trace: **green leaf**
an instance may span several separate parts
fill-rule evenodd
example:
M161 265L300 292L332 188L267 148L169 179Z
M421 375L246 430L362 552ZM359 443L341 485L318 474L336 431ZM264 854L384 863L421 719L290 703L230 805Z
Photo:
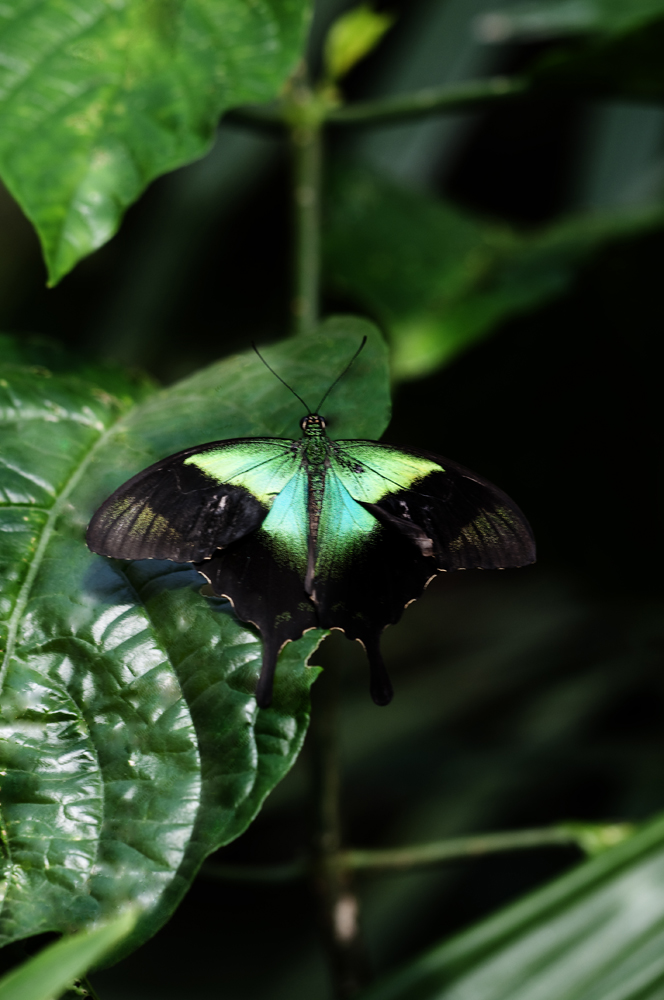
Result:
M123 212L155 177L203 155L209 149L219 117L230 106L273 98L299 58L309 17L310 0L264 0L259 4L236 0L63 0L14 0L0 8L0 171L2 178L40 234L51 285L55 283L82 258L110 239L119 226Z
M664 988L664 818L660 817L629 839L463 933L432 950L362 994L362 1000L534 1000L661 1000Z
M341 15L332 25L325 40L324 51L324 61L326 77L331 81L338 81L377 46L383 36L396 20L393 15L375 12L369 4L361 4Z
M76 979L83 975L134 929L137 914L135 910L129 910L108 923L63 939L45 949L0 980L0 1000L54 1000Z
M46 930L71 932L134 902L145 911L125 948L131 948L155 930L173 911L206 855L240 834L254 818L267 794L288 771L302 746L309 715L309 688L318 670L306 666L323 633L313 631L286 647L279 660L272 708L258 711L253 697L262 652L256 631L235 619L227 602L201 597L202 579L191 567L156 561L127 563L94 556L84 544L84 530L93 511L120 483L161 456L210 440L256 434L299 436L300 404L251 352L218 363L173 386L131 403L82 378L9 363L0 366L0 428L3 436L0 467L0 630L2 705L0 731L0 944ZM379 332L365 321L344 318L328 321L315 336L295 338L265 350L269 364L314 406L367 334L368 346L330 397L331 430L340 436L380 436L389 418L387 355Z
M501 320L528 310L564 292L580 266L596 248L606 242L659 226L664 222L664 209L659 206L572 217L533 234L522 234L505 225L487 223L446 203L404 188L362 169L345 169L335 175L329 200L325 256L329 279L345 296L351 295L383 323L391 339L393 376L398 379L418 378L442 366L497 328Z

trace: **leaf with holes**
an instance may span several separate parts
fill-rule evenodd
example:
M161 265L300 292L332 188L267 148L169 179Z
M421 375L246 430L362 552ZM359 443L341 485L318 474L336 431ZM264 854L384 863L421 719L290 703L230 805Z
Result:
M310 0L265 0L250 4L240 0L89 0L15 0L0 7L0 170L3 180L36 227L43 245L51 283L59 281L79 260L108 240L117 229L124 211L155 177L203 155L209 149L220 114L231 106L274 98L299 58L308 21Z
M206 855L240 834L256 815L266 795L290 768L302 744L308 720L310 686L318 671L306 665L322 634L314 631L286 647L280 657L272 708L257 710L254 693L262 653L257 632L234 617L227 602L200 596L201 577L190 566L158 561L118 562L93 555L83 543L85 528L94 509L121 482L159 457L192 444L230 436L294 433L301 415L300 405L251 353L216 364L159 393L113 375L119 398L87 379L20 364L0 365L0 516L2 692L0 727L0 900L0 943L48 930L72 932L132 901L145 911L127 949L154 932L177 904ZM316 337L292 339L267 352L271 363L304 394L319 398L329 383L329 371L340 370L366 332L370 344L330 401L330 422L339 435L379 436L390 416L386 350L378 332L363 320L330 320ZM362 397L366 408L352 415L348 403Z

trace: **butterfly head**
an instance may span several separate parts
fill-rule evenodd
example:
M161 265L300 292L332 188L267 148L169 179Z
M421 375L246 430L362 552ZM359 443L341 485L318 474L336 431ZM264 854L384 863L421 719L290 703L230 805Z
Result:
M325 433L326 422L324 418L317 414L310 413L300 421L301 428L305 437L322 437Z

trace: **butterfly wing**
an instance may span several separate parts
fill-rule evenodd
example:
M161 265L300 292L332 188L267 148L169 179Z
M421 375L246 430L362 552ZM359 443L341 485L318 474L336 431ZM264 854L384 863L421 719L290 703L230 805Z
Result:
M492 569L523 566L535 562L535 543L531 528L521 510L504 492L482 477L445 458L413 449L404 450L371 442L339 442L340 455L336 462L337 471L350 493L380 520L395 527L433 558L438 571L472 568Z
M263 664L256 694L258 706L266 707L271 703L273 676L279 652L285 643L299 638L306 630L318 627L319 623L315 607L305 590L304 580L307 566L309 537L308 476L298 460L298 465L272 502L269 513L257 531L239 540L210 559L196 564L198 569L209 581L214 591L229 598L239 618L253 623L260 630L263 640Z
M452 462L424 452L398 449L372 442L342 440L334 446L319 529L314 598L321 627L342 629L350 639L359 639L366 648L371 670L371 694L377 704L387 704L393 693L379 650L379 637L385 626L398 622L406 605L418 597L437 571L466 568L493 568L524 565L535 560L534 540L527 520L509 497L486 480ZM344 538L344 523L349 527Z
M130 559L155 558L186 562L207 559L217 550L256 530L267 516L272 495L293 475L294 461L293 442L280 439L257 438L220 441L179 452L154 464L129 480L116 490L95 513L88 527L86 541L92 551L111 557Z

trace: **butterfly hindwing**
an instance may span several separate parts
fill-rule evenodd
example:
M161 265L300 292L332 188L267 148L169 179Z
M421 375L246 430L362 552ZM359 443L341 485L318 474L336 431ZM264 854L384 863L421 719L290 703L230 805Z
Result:
M244 537L210 559L196 564L196 568L209 582L214 592L230 599L239 618L252 623L259 629L263 642L263 656L261 673L256 692L257 704L266 708L271 702L273 678L279 652L286 642L296 640L307 630L319 627L316 608L305 592L301 573L286 561L280 559L269 535L261 530Z
M209 558L218 549L256 530L265 518L268 508L264 488L276 490L293 463L289 440L263 438L219 441L183 451L157 462L119 487L95 513L88 528L86 539L91 550L107 556L130 559L155 558L186 562Z

